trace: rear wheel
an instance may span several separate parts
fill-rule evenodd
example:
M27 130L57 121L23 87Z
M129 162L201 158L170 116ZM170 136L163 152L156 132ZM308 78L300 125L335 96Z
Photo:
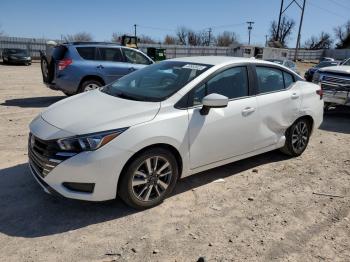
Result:
M47 83L49 82L49 67L47 59L45 57L41 57L41 68L43 79L44 82Z
M308 144L311 131L311 125L307 119L303 118L302 118L294 122L292 126L287 129L286 134L286 141L285 145L281 150L282 152L291 156L298 156L302 154L305 150Z
M83 82L80 89L80 92L85 92L93 90L98 88L102 86L103 85L100 81L94 80L87 80Z
M142 153L135 158L126 168L120 179L118 190L118 194L125 203L134 208L139 209L146 209L160 204L174 189L179 173L177 163L174 155L167 150L162 148L153 148Z

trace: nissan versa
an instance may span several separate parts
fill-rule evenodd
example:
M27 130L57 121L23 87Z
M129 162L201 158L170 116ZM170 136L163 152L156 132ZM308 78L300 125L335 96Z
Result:
M35 118L30 125L29 148L29 165L33 175L46 192L58 194L68 198L95 201L114 199L118 194L124 202L135 208L149 208L162 202L173 190L178 179L202 171L265 152L278 149L292 156L299 156L306 149L312 130L319 127L323 118L323 108L322 91L319 86L305 81L297 74L285 67L273 63L251 59L223 57L193 57L167 60L136 71L104 87L59 101L48 108Z

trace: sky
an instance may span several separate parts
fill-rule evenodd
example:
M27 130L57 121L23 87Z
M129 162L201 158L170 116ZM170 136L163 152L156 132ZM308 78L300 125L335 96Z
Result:
M206 30L211 27L214 35L224 31L233 31L238 34L240 42L246 43L248 39L248 33L246 21L254 21L251 40L252 44L265 45L265 35L268 34L271 22L278 19L281 0L178 0L174 1L164 0L130 0L126 1L112 0L20 0L0 0L0 30L8 36L60 39L62 35L72 34L83 31L91 33L95 41L110 41L113 32L133 34L134 24L137 24L137 33L151 36L158 41L162 41L166 34L175 35L176 29L181 26L185 26L194 30ZM312 35L317 35L323 31L333 34L333 27L343 24L350 19L350 0L306 0L306 5L301 36L301 44ZM297 25L287 44L291 47L295 46L301 11L299 7L293 3L285 13L289 18L293 18ZM293 0L284 0L286 6ZM301 4L303 0L296 0Z

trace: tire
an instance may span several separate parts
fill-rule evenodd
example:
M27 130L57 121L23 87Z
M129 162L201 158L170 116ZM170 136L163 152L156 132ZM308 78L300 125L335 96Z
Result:
M168 150L161 148L152 148L137 155L125 168L118 184L118 194L123 201L128 205L136 209L145 209L153 207L160 204L173 190L179 176L179 170L175 156Z
M280 149L282 152L288 155L295 157L300 156L305 150L308 144L311 132L311 125L309 121L305 118L301 118L294 122L292 126L287 129L286 134L286 141L284 147Z
M97 80L88 80L84 81L81 85L81 86L79 90L80 93L90 91L94 89L96 89L104 85L99 81Z
M47 60L46 57L42 56L41 59L41 70L44 84L45 83L50 83L49 70L49 65Z

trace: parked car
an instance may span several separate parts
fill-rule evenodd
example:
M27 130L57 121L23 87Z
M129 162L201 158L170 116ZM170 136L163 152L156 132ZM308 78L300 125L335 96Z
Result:
M311 68L306 71L304 77L307 81L311 82L313 78L314 73L321 68L332 66L336 66L340 64L340 61L323 61Z
M2 52L2 57L4 65L5 64L22 64L29 65L32 63L32 59L29 53L26 49L10 48L4 48Z
M348 65L349 67L350 63L350 58L348 58L344 59L341 63L341 65Z
M350 106L350 65L345 64L338 66L327 67L319 69L314 75L313 80L314 83L320 85L323 91L324 101L324 107L326 111L332 106L336 106L340 105L345 106Z
M110 83L131 72L139 69L153 63L153 60L145 54L138 50L113 44L85 42L76 42L59 45L53 48L52 54L41 54L41 66L44 83L51 89L63 91L65 94L70 95L95 89Z
M117 194L130 206L141 209L151 207L160 203L172 192L178 179L196 173L271 150L280 149L285 153L292 156L300 156L306 148L312 131L318 128L323 118L323 108L322 91L318 85L304 81L299 75L283 66L255 59L224 57L207 57L203 56L166 60L129 74L102 88L64 99L50 106L30 123L29 152L29 165L33 175L45 191L71 198L93 201L101 201L115 198Z
M292 61L287 59L266 59L266 61L267 61L279 64L285 66L298 74L300 74L297 69L297 68L296 64Z

